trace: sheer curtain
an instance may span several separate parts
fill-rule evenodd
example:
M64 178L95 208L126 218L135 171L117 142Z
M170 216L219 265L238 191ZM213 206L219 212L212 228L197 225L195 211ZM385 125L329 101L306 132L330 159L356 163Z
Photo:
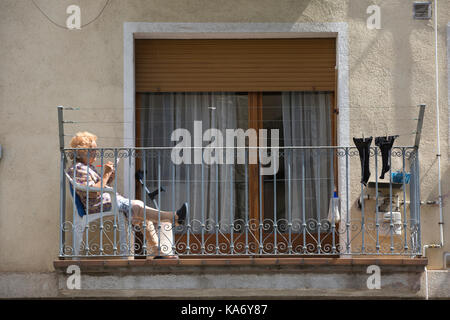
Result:
M171 158L171 149L161 150L147 154L146 164L147 174L147 185L150 190L156 189L158 185L158 152L159 158L161 186L165 188L166 192L162 193L160 206L162 210L177 210L184 202L188 201L190 206L190 218L193 232L198 232L203 221L206 225L206 231L215 231L214 227L217 221L223 231L227 231L230 222L239 212L239 205L235 206L239 202L240 194L236 191L237 185L234 180L241 180L240 173L233 164L203 164L203 171L201 164L179 165L173 165ZM174 130L180 128L187 129L191 134L191 145L194 146L194 121L202 121L202 133L209 128L217 128L222 132L225 139L225 129L232 129L237 127L237 120L243 110L247 110L247 101L243 101L241 96L231 93L148 93L143 95L141 118L141 145L147 147L174 147L178 142L171 142L171 135ZM203 147L210 145L208 141L203 143ZM190 152L193 164L194 151Z
M146 160L147 178L147 186L152 190L158 187L158 163L160 168L160 181L166 192L162 193L160 206L162 210L176 210L187 200L190 205L190 216L192 223L192 231L198 232L203 221L207 227L207 231L215 232L214 227L217 222L223 232L228 232L231 221L242 219L245 212L245 188L244 165L220 164L203 165L203 174L201 164L181 165L173 165L171 158L171 149L160 149L155 152L148 152ZM225 129L248 128L248 104L247 95L239 95L235 93L148 93L143 95L141 103L140 136L142 147L172 147L178 143L170 140L172 132L176 129L185 127L194 136L194 121L201 121L203 132L210 128L218 128L225 136ZM285 218L288 218L289 204L288 196L289 184L291 189L290 210L292 219L303 220L303 213L306 219L326 219L330 197L334 188L333 177L333 151L326 149L298 149L285 152L284 160L285 174ZM282 114L284 146L332 146L331 133L331 104L332 94L328 92L282 92ZM288 181L287 169L289 162L291 166L291 177ZM203 142L203 147L207 146L211 142Z
M287 178L287 172L285 170L286 210L289 210L288 190L288 184L291 183L291 196L290 206L292 220L297 219L303 221L303 209L306 220L311 219L317 220L326 219L329 205L329 200L333 190L333 151L325 149L292 149L292 151L286 150L284 160L286 169L291 163L291 182ZM282 107L284 138L284 146L332 146L331 131L331 121L330 114L332 94L327 92L282 92Z

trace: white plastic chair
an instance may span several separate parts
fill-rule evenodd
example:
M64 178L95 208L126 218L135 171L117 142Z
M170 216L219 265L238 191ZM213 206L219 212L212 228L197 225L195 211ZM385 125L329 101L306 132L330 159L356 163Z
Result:
M76 192L76 189L87 193L88 187L80 184L73 180L67 172L65 172L67 178L71 186L70 194L75 197L74 200L77 213L74 217L73 226L73 253L75 256L79 256L80 247L82 243L84 233L88 224L89 224L103 217L113 216L116 212L119 235L118 247L121 256L128 258L130 254L134 256L134 237L131 236L129 247L125 245L128 243L126 239L128 226L124 214L117 209L116 194L113 188L104 186L103 189L95 187L89 187L89 192L100 192L109 193L111 196L112 206L110 211L105 211L101 213L86 214L84 207L79 197ZM130 248L129 252L126 248Z

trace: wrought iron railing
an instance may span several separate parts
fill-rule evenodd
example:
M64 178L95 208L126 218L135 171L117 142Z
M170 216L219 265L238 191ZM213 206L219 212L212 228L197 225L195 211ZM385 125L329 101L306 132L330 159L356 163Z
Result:
M64 258L85 257L110 257L151 256L165 254L184 256L202 256L225 255L234 256L361 255L400 255L413 256L421 254L419 164L417 147L393 147L389 161L391 168L385 180L379 180L381 153L377 147L370 148L370 169L373 174L367 187L360 183L361 166L358 152L355 147L323 147L278 147L278 168L270 175L260 175L261 164L249 164L249 148L245 148L245 162L240 164L175 164L170 159L172 148L99 148L86 150L91 154L96 153L99 175L103 172L102 165L108 161L118 163L114 180L108 186L97 190L88 187L82 192L117 193L141 199L146 206L159 206L158 210L175 211L185 201L189 205L185 225L155 221L153 230L147 222L136 226L115 205L107 216L103 210L91 221L87 217L95 217L90 213L82 217L77 210L79 206L75 190L78 186L70 184L67 170L82 149L61 149L60 256ZM123 175L125 166L142 170L142 186L133 174ZM156 249L149 246L148 241L152 233L158 235ZM146 194L146 188L151 191L165 189L151 200Z

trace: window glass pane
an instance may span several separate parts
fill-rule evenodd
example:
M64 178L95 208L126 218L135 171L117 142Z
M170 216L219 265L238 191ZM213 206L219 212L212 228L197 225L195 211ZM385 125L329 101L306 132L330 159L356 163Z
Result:
M276 217L280 231L286 230L289 219L295 225L294 230L300 230L299 226L306 220L311 231L316 231L318 223L327 218L329 202L333 190L333 151L319 146L332 146L331 123L331 104L332 94L328 92L279 92L279 93L263 93L263 129L278 129L280 138L280 161L278 174L264 177L264 218L273 222ZM304 146L319 147L308 149L295 149ZM290 177L287 171L290 164Z

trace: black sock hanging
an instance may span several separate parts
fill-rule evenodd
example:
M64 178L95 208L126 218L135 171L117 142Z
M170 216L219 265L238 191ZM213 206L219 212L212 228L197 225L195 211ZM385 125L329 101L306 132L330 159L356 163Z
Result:
M353 138L353 140L358 150L360 158L361 164L361 183L362 183L366 186L370 176L369 162L370 154L370 146L372 142L373 138L369 137L370 138Z
M384 136L375 138L375 145L379 147L381 152L382 158L382 172L380 178L380 179L384 179L384 174L390 170L389 158L390 160L390 153L395 140L398 136L398 135L395 136L390 136L386 137Z

